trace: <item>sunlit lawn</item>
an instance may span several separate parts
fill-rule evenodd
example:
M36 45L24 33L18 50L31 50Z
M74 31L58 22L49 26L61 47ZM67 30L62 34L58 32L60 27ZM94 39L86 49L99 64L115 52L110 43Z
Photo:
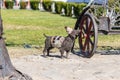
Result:
M53 14L49 12L41 12L37 10L36 11L30 10L11 10L5 9L3 10L2 11L2 17L4 26L4 30L5 34L4 35L6 38L6 44L9 46L22 46L24 43L34 45L38 45L43 46L45 37L44 38L43 33L44 33L48 35L57 35L66 36L67 34L64 29L64 26L67 26L74 27L76 20L76 19L68 17L65 17L57 14ZM120 35L99 35L98 46L111 46L115 47L120 48Z
M24 43L36 45L42 45L45 38L44 39L43 33L47 34L48 35L58 35L65 36L66 34L65 29L64 31L64 26L69 26L74 27L74 22L75 24L76 19L71 18L67 17L63 17L59 15L50 13L48 12L44 12L29 10L9 10L5 9L7 10L2 10L2 15L4 27L5 35L7 39L6 38L6 43L12 45L22 45Z

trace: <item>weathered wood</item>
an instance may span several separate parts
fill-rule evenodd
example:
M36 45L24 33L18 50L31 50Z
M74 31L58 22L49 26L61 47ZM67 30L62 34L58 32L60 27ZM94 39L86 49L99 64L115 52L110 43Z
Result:
M3 29L2 20L0 16L0 80L32 80L32 78L27 75L22 73L22 72L19 71L13 66L8 53L4 40L2 37L3 31Z

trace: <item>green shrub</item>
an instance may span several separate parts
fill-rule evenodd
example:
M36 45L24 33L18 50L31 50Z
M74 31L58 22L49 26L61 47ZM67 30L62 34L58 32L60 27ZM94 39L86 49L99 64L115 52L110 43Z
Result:
M44 0L43 2L43 6L46 11L51 11L51 7L52 3L50 0Z
M14 4L14 2L12 1L5 1L6 8L8 9L12 9Z
M64 2L55 2L55 9L56 13L60 14L62 10L63 7L65 10L66 11L66 7L65 9L66 5ZM65 12L65 13L66 13L66 12Z
M64 3L62 3L62 8L66 9L65 10L65 15L67 15L67 10L66 6L67 8L67 3L62 2Z
M103 6L98 6L95 8L91 8L92 12L93 12L94 16L98 17L103 16L103 13L105 16L106 12L106 8L105 10Z
M79 12L82 12L84 6L85 8L86 4L82 3L81 4L71 3L59 2L55 2L55 10L57 14L61 14L62 8L66 9L65 10L65 15L68 16L72 16L71 10L72 12L72 5L74 8L74 12L76 17L77 16L81 13ZM48 0L44 0L46 1L43 1L44 9L47 11L51 11L51 9L52 1Z
M39 8L39 2L41 1L30 1L31 8L34 10L38 10Z
M84 3L80 3L82 4L76 4L72 5L74 6L74 12L76 17L80 16L79 15L83 10L83 8L87 5Z
M101 6L101 7L96 8L96 11L94 8L95 12L95 16L97 16L98 17L104 15L102 14L106 14L106 12L104 8L104 7Z
M73 3L67 3L66 6L66 16L72 16L72 12L71 14Z
M120 13L120 8L119 7L115 7L115 11Z
M20 9L26 9L27 3L28 2L22 2L24 1L20 2Z

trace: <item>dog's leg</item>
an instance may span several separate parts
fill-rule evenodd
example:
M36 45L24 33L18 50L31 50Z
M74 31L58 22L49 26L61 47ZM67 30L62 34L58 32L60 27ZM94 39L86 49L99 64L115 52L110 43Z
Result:
M47 56L49 56L49 53L50 49L47 49Z
M66 52L66 57L68 60L68 56L69 52Z
M72 50L68 51L70 50L66 51L66 58L68 59L69 52Z
M61 49L60 48L61 58L63 58L64 51L65 50Z
M50 51L53 47L49 47L47 50L47 56L51 56L49 55Z
M43 55L45 58L46 54L47 49L45 47L43 51Z
M73 45L71 49L71 51L74 55L75 53L74 48L75 42L74 40Z

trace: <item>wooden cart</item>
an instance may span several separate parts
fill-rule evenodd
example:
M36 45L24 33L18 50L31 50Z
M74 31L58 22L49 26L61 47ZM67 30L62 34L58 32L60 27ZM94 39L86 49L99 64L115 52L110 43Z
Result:
M95 0L91 0L87 6L88 7L85 7L77 20L75 25L74 29L80 29L81 31L78 37L79 47L80 47L80 51L83 55L85 57L89 58L93 56L96 50L96 48L98 40L98 32L101 32L105 34L114 34L118 33L116 34L120 33L120 17L119 13L116 17L115 15L116 19L115 18L116 22L117 20L118 26L116 26L110 23L112 23L112 19L111 21L110 17L100 16L102 17L96 18L93 13L90 12L91 7L94 1Z

